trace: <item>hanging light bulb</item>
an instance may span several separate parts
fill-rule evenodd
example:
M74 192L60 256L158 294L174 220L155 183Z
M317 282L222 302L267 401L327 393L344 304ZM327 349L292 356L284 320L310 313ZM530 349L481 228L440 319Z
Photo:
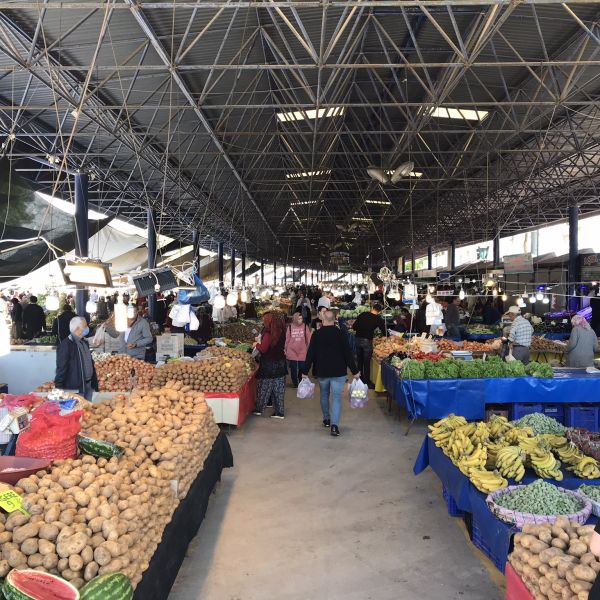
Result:
M520 302L517 303L517 306L520 308L525 308L526 306L526 304L522 298L521 297Z
M534 304L536 301L536 296L532 294L529 298L529 302L532 304Z
M548 296L544 296L542 300L542 303L545 304L549 304L549 300Z
M218 310L223 309L225 306L226 302L225 298L220 291L215 295L213 302L214 302L214 307Z
M89 314L95 314L97 311L97 305L96 301L88 300L85 307L85 311Z
M497 288L494 288L492 291L492 295L495 297L499 296L498 295L498 291Z
M55 311L59 309L59 298L55 293L51 293L53 294L48 295L45 300L45 308L49 311Z
M506 293L503 293L501 297L502 301L505 302L508 300L508 297Z
M226 300L226 304L229 306L234 306L237 304L237 300L238 296L236 291L232 289L227 295Z
M356 292L358 291L358 287L356 285L353 287L353 291Z
M430 285L428 289L430 293L434 293L435 291L435 287L434 285Z
M461 276L459 279L458 277L458 282L461 283L463 283L463 279Z
M131 300L127 306L127 319L131 319L135 317L135 306Z
M544 296L539 290L535 296L537 301L542 301L544 297Z
M119 296L117 302L114 307L115 325L115 329L120 332L125 332L128 326L127 319L127 306L123 302L122 296Z
M466 295L464 290L462 286L459 292L459 298L460 300L464 300Z
M246 303L249 301L248 292L245 288L241 291L241 301L242 303Z
M433 303L433 297L428 292L425 299L426 303Z

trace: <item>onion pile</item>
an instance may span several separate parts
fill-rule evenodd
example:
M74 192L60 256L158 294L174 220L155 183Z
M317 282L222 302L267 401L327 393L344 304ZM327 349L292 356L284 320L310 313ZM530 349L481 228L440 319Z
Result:
M171 381L176 381L197 391L224 392L238 392L247 381L252 371L248 365L238 359L216 358L194 361L178 361L166 364L156 369L154 375L152 383L153 387L160 387Z
M114 355L96 363L96 370L99 386L99 391L122 391L129 390L131 386L131 376L132 368L135 372L135 386L144 388L149 387L155 371L155 367L149 363L124 355Z

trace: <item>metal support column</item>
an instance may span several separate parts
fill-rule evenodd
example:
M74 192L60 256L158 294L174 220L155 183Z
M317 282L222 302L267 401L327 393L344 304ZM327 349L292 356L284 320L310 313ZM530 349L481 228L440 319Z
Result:
M234 248L231 248L231 286L232 290L235 286L236 270L236 252Z
M260 268L260 282L261 286L264 286L264 259L261 259Z
M428 270L432 270L433 266L433 256L432 247L428 245L427 252L427 258Z
M273 262L273 267L274 271L273 276L273 285L276 286L277 284L276 273L277 267L277 263L275 259Z
M456 244L454 240L451 241L450 250L450 255L449 260L450 270L455 270L456 266Z
M75 248L77 256L81 258L88 258L88 241L89 237L88 230L88 174L81 173L75 175L75 214L76 236L76 244ZM76 311L79 316L85 316L85 309L87 301L88 293L87 289L82 286L78 286L76 292Z
M147 245L148 263L148 269L156 269L157 238L156 234L155 217L154 209L148 207L147 212L147 235L148 241ZM156 294L152 293L147 296L148 308L149 316L151 321L155 322L157 317L157 303Z
M579 209L576 204L569 207L568 216L569 214L569 249L568 272L568 297L567 308L576 312L579 308L579 299L577 295L579 291L579 268L578 255L579 251L578 246L578 225Z
M241 275L242 287L245 288L246 284L246 253L242 251L241 256Z
M415 249L411 250L411 270L413 274L416 272L415 263L415 254L414 250Z
M223 242L218 242L218 271L219 285L219 289L223 294L224 282L224 246Z
M285 286L287 283L287 266L285 262L283 264L283 285Z
M404 255L402 258L402 274L405 275L406 273L406 258Z
M193 262L196 269L196 271L199 275L200 266L199 245L200 237L198 229L194 229L192 233L193 251Z
M499 266L500 262L500 239L499 235L496 235L493 240L493 267L496 268Z

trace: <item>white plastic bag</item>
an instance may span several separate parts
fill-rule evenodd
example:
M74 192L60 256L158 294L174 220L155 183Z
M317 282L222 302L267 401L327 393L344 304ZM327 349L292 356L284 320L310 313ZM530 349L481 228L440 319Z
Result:
M172 320L173 325L177 327L182 327L190 322L190 309L189 305L174 304L170 311L169 316Z
M190 309L189 313L190 321L189 327L190 331L197 331L199 327L199 321L194 311Z
M349 399L351 408L361 408L365 406L368 400L368 385L363 383L360 379L356 379L349 385Z
M512 348L511 348L505 358L505 361L508 362L512 362L518 360L513 356L512 352Z
M104 342L105 330L106 328L104 324L100 324L97 328L94 336L92 340L92 346L96 347L101 346Z
M297 399L309 399L313 397L315 388L315 384L307 377L301 379L298 385L297 392Z

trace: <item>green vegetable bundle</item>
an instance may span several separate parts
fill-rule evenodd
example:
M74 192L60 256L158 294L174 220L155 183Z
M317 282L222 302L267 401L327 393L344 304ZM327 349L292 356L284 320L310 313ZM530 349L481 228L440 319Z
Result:
M542 515L567 515L579 512L583 507L583 502L571 494L561 492L557 487L538 478L532 483L506 492L494 497L495 503L504 508L518 512Z
M419 362L414 360L408 360L402 369L402 377L405 379L425 379L425 370L424 363Z
M531 427L536 435L545 434L549 434L564 435L566 428L555 419L542 413L531 413L514 422L515 427L524 428Z
M531 376L541 378L553 378L554 374L553 370L550 364L546 363L541 363L533 361L526 366L526 373Z

